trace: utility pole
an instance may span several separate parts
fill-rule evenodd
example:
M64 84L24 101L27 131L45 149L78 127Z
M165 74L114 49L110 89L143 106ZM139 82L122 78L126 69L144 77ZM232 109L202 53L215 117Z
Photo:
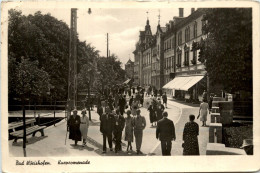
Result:
M107 59L109 56L109 36L107 32Z
M76 8L72 8L71 11L71 16L70 35L69 56L69 69L68 88L68 99L69 103L68 104L70 108L69 108L71 111L72 103L75 109L77 106L77 10ZM69 114L70 116L70 112L68 112Z

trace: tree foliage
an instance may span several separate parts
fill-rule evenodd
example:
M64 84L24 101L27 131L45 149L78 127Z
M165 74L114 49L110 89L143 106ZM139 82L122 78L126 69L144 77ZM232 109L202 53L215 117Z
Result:
M8 83L9 81L9 92L13 92L17 93L17 96L21 98L21 97L25 97L25 95L38 96L45 96L49 92L52 87L50 83L50 80L49 75L46 71L45 72L43 67L41 68L38 67L38 61L31 61L28 59L21 58L21 62L16 62L16 60L12 57L10 57L9 64L9 68L11 69L9 78Z
M42 75L47 80L42 80L41 86L51 86L50 94L55 96L57 100L67 100L69 57L69 49L70 29L66 23L55 18L48 14L41 14L41 12L37 12L33 15L27 15L29 16L22 15L22 12L12 9L9 10L8 37L8 51L9 73L9 99L16 98L21 94L20 89L17 89L17 84L21 84L23 81L18 76L17 70L22 67L27 75L34 78L39 77L35 72ZM92 45L78 39L77 42L78 76L79 90L83 90L86 89L86 82L89 80L89 76L92 76L93 86L98 86L98 83L94 76L100 69L100 72L104 77L109 79L108 83L122 81L122 74L124 73L120 66L120 62L113 55L109 61L99 58L99 51L95 49ZM41 95L42 99L48 99L49 96L42 94L47 91L43 88L33 89L33 84L27 87L28 91L24 92L37 96ZM104 70L113 67L116 72L111 74L116 77L109 77L110 70ZM97 63L103 64L103 67L99 66L97 70ZM26 68L31 68L35 70L26 70ZM39 85L39 80L35 83L35 85ZM118 72L121 75L114 75Z
M125 72L121 67L121 62L117 59L116 55L112 54L113 55L108 58L104 57L100 57L96 58L94 63L93 64L93 65L83 65L79 74L78 79L79 88L82 89L86 89L86 87L89 81L90 81L90 86L92 91L96 91L97 92L102 93L104 89L109 88L118 84L122 84L124 82L125 78Z
M201 62L205 62L206 69L210 78L211 85L216 84L222 84L225 90L231 92L239 90L247 90L252 91L252 9L243 8L216 8L214 9L207 9L205 15L203 19L206 23L203 27L203 31L207 36L206 40L202 41L200 44L200 52L199 59Z

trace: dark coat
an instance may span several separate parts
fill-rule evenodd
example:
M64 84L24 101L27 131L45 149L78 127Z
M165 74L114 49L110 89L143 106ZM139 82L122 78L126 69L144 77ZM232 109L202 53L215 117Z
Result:
M97 112L99 115L100 116L102 116L105 112L104 113L103 108L104 107L100 106Z
M126 104L126 101L124 97L121 97L119 100L119 105L120 109L124 109Z
M156 111L155 113L156 110L151 104L148 109L149 113L150 123L152 123L156 121Z
M68 121L68 124L67 124L69 128L69 139L80 141L81 141L80 123L81 122L80 120L80 116L78 115L76 115L75 119L73 115L71 115Z
M115 124L115 118L113 114L107 114L103 114L101 117L100 130L100 132L105 134L109 134L111 135L114 130ZM107 115L108 115L108 119L107 116Z
M167 102L167 96L165 95L162 96L163 102Z
M125 120L123 116L121 114L118 118L118 120L115 116L115 125L114 130L115 134L117 132L122 132L125 126Z
M184 140L183 149L183 155L199 155L199 146L198 142L199 128L198 124L195 122L187 122L185 125L183 133L183 142Z
M156 111L157 115L157 118L156 116L158 122L160 120L163 118L162 114L165 108L161 103L161 107L160 109L158 104ZM159 102L159 104L160 104L160 103Z
M156 138L159 138L161 142L162 141L170 141L176 138L175 131L175 129L173 121L168 119L169 118L164 118L159 121L158 122L156 130Z

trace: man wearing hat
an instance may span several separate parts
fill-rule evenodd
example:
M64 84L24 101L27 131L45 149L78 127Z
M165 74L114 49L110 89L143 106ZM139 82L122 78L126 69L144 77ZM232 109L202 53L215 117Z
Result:
M100 118L99 118L101 121L101 116L106 113L105 112L105 111L107 104L105 100L102 100L101 103L101 105L98 109L97 113L98 113Z
M115 118L113 114L111 114L111 111L109 107L107 106L105 110L105 115L104 113L101 117L100 127L100 131L103 135L103 153L106 153L106 141L108 138L108 142L109 146L111 152L112 150L112 134L114 130L115 124Z
M73 115L69 117L67 124L67 129L69 132L69 139L71 139L75 141L75 146L77 146L77 142L80 141L81 141L80 122L81 124L80 117L81 116L77 115L77 110L75 109L71 112L73 112Z

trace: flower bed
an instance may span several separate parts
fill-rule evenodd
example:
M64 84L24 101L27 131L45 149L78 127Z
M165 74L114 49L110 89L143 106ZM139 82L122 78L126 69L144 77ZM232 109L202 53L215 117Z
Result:
M224 127L223 130L223 141L226 147L240 148L242 146L243 142L244 139L253 138L253 126L251 125L240 125L238 126L234 126Z

